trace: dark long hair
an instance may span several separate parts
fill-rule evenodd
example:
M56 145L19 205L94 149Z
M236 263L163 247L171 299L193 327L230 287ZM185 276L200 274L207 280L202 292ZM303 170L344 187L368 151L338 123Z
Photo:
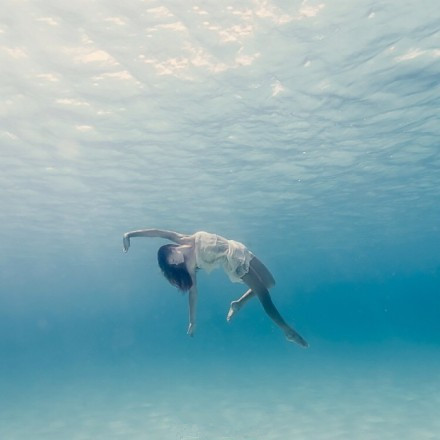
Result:
M189 290L192 286L192 279L190 275L184 262L179 264L170 264L168 261L168 257L171 253L173 248L178 246L170 243L159 248L157 256L159 266L163 274L169 282L180 290L184 292Z

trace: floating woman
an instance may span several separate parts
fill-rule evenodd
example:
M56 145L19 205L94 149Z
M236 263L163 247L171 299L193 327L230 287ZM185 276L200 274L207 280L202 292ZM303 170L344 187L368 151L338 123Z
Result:
M170 240L177 244L167 244L158 249L158 264L164 275L170 283L183 292L189 291L189 320L188 335L193 336L195 331L196 323L197 288L196 272L199 268L209 271L221 265L232 282L244 282L249 288L241 298L231 302L227 317L228 323L249 299L257 296L267 314L284 333L288 341L295 342L303 347L308 347L307 342L291 327L284 320L273 303L268 290L275 285L274 278L264 264L241 243L210 233L200 231L190 235L186 235L171 231L156 229L146 229L128 232L123 235L123 249L126 253L130 246L130 239L134 237L158 237Z

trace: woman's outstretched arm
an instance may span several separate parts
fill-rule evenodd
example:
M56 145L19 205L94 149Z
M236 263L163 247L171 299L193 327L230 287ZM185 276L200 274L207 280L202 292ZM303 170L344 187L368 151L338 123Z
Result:
M138 230L127 232L123 235L123 248L124 252L127 252L130 246L130 238L135 237L157 237L167 239L174 242L178 244L185 244L189 236L172 231L156 229L145 229L141 230Z
M187 333L189 335L192 337L194 334L196 326L196 317L197 297L198 293L197 292L197 286L194 279L193 280L193 284L189 291L189 325Z

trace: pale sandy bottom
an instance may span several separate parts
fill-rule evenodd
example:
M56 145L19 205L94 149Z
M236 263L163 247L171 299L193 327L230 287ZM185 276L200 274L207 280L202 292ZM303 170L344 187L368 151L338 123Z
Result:
M0 398L0 436L1 440L24 439L121 439L180 440L297 439L420 440L440 438L440 376L438 355L434 348L421 353L408 351L390 359L365 356L350 363L348 357L331 360L326 356L295 362L272 358L253 360L236 357L225 362L212 360L205 363L186 361L178 366L178 359L157 362L154 366L138 362L116 367L73 368L66 373L41 372L25 377L18 383L2 379L2 394Z

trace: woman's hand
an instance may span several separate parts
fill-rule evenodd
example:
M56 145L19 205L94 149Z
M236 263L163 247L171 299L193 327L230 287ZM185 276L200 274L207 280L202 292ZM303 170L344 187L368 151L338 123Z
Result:
M190 323L188 329L187 334L192 337L194 336L196 325L192 323Z
M128 233L127 233L123 235L123 250L125 254L128 250L130 246L130 239Z

